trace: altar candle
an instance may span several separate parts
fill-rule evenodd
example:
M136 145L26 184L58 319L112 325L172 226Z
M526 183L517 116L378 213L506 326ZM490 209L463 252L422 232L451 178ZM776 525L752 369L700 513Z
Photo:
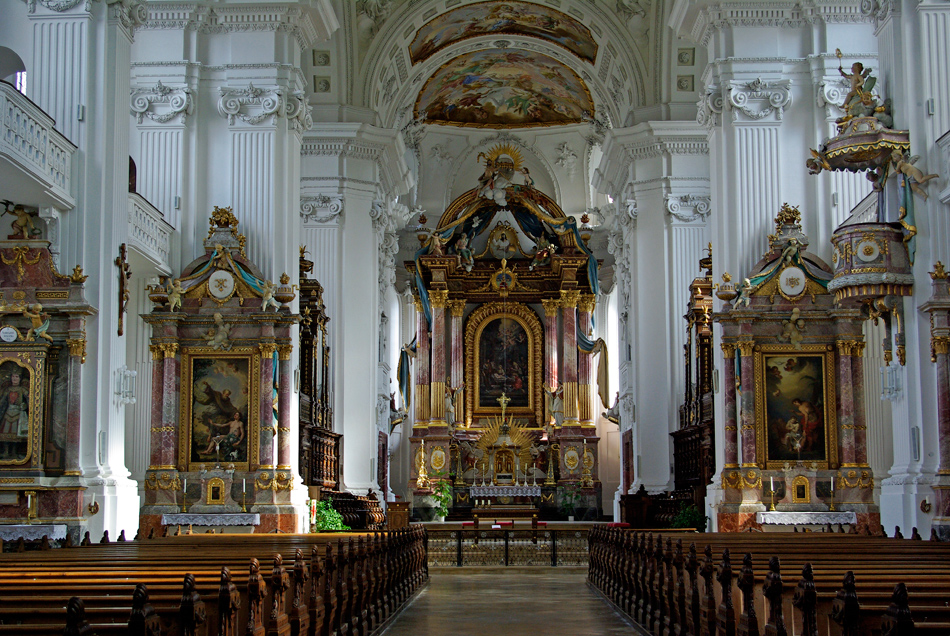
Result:
M774 477L770 476L770 487L773 492L774 492Z
M243 492L246 493L247 491L246 483L246 479L247 478L243 479Z
M186 478L183 478L182 481L182 487L183 497L184 497L186 492L187 486L186 487L187 482Z
M833 493L835 489L834 484L834 476L831 476L831 490Z
M90 505L95 504L95 492L92 492L92 496L91 503Z

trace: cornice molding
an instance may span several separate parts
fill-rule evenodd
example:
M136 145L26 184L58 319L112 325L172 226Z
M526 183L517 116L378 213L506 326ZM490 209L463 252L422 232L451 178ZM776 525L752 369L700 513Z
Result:
M142 124L145 118L157 123L167 123L178 117L181 124L186 123L187 116L192 114L194 110L194 101L192 97L192 90L186 86L168 86L159 81L155 86L135 88L131 90L130 104L132 113L136 118L137 124Z
M880 2L876 0L825 2L816 2L812 0L796 1L770 2L765 10L761 2L748 1L740 2L718 3L701 9L696 13L689 31L691 39L707 46L715 32L728 28L745 27L797 28L821 24L847 24L870 23L873 17L863 11L865 4L891 4L891 0Z
M319 129L303 137L300 155L316 157L325 156L347 158L373 162L376 167L379 181L376 185L379 196L388 200L408 192L414 183L414 178L405 160L406 149L398 130L383 129L365 124L320 124Z

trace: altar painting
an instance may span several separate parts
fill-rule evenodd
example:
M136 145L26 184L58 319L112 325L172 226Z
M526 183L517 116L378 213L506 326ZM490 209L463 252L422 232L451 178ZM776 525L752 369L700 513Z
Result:
M827 352L811 354L792 351L772 354L756 353L756 410L760 463L763 455L768 467L779 467L788 462L818 462L821 467L835 467L828 464L836 464L836 405L833 368L834 362L833 353Z
M503 317L491 321L482 332L479 342L479 407L493 407L499 405L498 400L503 392L510 400L508 408L529 407L529 374L528 337L524 327L514 319Z
M34 412L31 396L33 385L33 375L31 369L20 365L15 361L9 359L0 363L0 463L5 464L19 465L27 462L32 452L31 435L33 423L40 414Z
M256 462L257 434L259 415L259 355L207 354L208 355L185 355L182 382L182 421L188 425L182 427L182 450L188 470L217 464L247 467L250 461Z
M562 63L542 53L488 49L461 55L449 61L432 75L419 93L415 109L417 117L425 116L429 122L471 127L521 127L541 125L561 125L581 122L585 114L593 114L594 108L589 91L579 76Z
M570 16L550 8L536 4L516 1L507 3L485 2L477 3L454 9L432 19L418 30L410 46L411 63L416 64L456 42L477 36L510 34L541 38L559 45L593 65L598 47L588 28Z

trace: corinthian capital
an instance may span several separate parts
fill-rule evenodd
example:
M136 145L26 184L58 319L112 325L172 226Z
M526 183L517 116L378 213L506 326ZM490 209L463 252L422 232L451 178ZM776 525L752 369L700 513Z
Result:
M758 78L750 82L738 81L729 81L726 85L726 91L728 99L728 106L732 112L734 121L759 121L774 114L775 121L781 121L785 110L791 103L790 80L765 81Z

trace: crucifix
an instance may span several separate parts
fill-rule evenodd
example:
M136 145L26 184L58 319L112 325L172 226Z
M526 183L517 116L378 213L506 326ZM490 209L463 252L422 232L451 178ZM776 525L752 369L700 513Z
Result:
M495 400L501 405L502 413L501 415L503 423L505 418L505 413L507 404L512 400L505 395L504 391L501 396Z

